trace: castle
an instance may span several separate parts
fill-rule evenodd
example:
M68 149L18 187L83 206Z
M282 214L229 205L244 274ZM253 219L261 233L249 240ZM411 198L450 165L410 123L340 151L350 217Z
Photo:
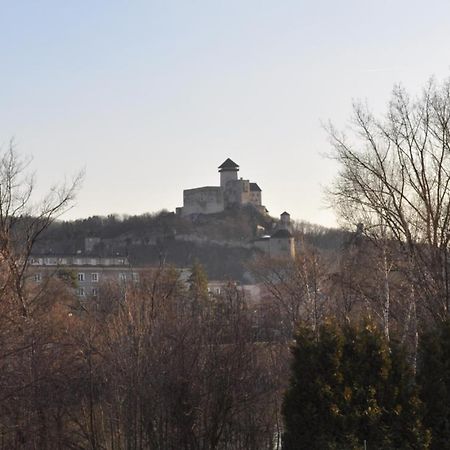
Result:
M176 213L182 216L219 213L230 207L251 205L263 214L267 214L267 209L262 204L262 192L258 184L238 177L239 166L228 157L218 168L220 175L220 186L209 186L183 190L183 207L176 208ZM287 256L295 259L295 240L290 231L290 215L285 211L280 217L280 221L271 234L267 234L252 241L252 246L271 256Z
M296 246L295 239L291 232L290 214L286 212L283 212L280 217L280 221L271 235L265 235L253 241L254 247L259 249L270 256L273 257L287 256L294 260L296 252Z
M218 168L220 175L220 186L209 186L184 190L183 193L183 207L176 209L177 214L184 216L195 214L212 214L221 212L228 208L235 206L252 205L261 212L265 213L266 209L262 204L262 192L258 184L238 177L239 166L228 157Z

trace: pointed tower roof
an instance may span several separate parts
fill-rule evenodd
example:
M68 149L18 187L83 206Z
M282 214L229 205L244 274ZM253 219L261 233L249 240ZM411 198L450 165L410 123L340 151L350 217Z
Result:
M229 158L228 158L218 167L219 171L234 170L236 171L239 170L239 166Z

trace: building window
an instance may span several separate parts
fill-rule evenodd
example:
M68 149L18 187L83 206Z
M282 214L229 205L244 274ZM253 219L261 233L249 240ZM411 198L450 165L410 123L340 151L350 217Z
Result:
M119 280L123 282L126 281L126 273L119 273Z
M98 273L92 273L91 276L91 281L94 282L98 282Z
M34 281L37 283L41 282L42 278L40 273L35 273L34 276Z
M139 274L135 272L132 273L132 278L134 282L138 282L139 280Z
M77 276L77 280L81 282L84 282L85 280L85 274L83 273L78 273Z
M85 292L84 288L78 288L77 293L77 294L79 297L83 297L85 296Z
M91 294L93 295L91 296L97 296L98 294L98 289L96 288L92 288Z

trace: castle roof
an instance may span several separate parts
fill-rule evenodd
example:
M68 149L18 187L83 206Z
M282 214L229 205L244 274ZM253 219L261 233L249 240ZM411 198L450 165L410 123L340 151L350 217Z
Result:
M255 192L261 192L261 190L257 183L250 183L250 191Z
M285 211L280 215L283 216L287 216L285 215L289 216L291 215L287 212Z
M227 158L218 168L222 170L238 170L239 166L229 158Z
M274 233L270 238L283 239L291 238L292 236L292 235L288 230L284 229L280 229Z

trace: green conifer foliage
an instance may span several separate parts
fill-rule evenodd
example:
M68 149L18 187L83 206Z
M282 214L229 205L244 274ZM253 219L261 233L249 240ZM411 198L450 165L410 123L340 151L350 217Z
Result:
M421 397L424 404L424 424L430 428L432 433L432 443L430 448L433 450L445 450L450 449L450 321L447 320L435 329L425 333L421 337L419 343L418 374L418 381L421 391Z
M283 412L285 423L285 432L283 438L283 450L321 449L350 450L362 449L366 440L367 450L418 449L428 449L429 435L421 423L419 413L421 405L415 388L413 374L402 349L396 345L389 346L383 334L370 322L365 322L359 327L347 326L341 329L332 323L322 325L316 334L307 328L300 328L296 336L296 342L292 349L293 357L291 382L284 399Z
M190 277L188 281L189 283L189 295L192 306L194 312L200 311L202 306L205 306L205 304L208 300L208 279L205 271L203 267L199 262L195 262L192 268Z

